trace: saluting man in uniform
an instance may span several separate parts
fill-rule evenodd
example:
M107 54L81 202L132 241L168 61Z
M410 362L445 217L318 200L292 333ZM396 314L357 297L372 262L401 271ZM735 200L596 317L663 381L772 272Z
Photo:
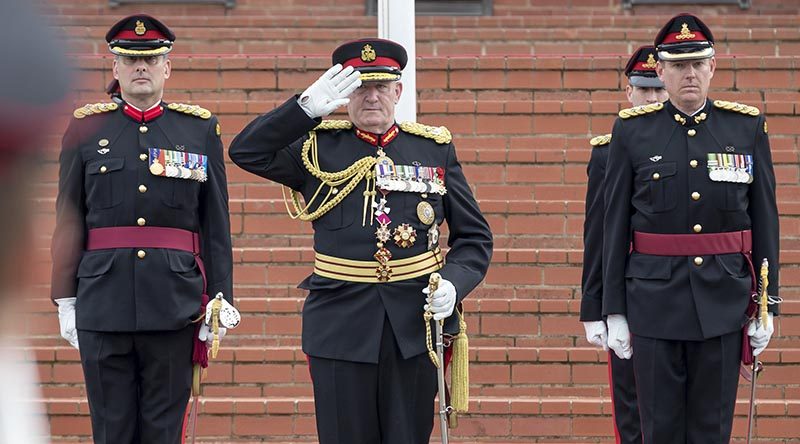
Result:
M375 38L346 42L333 52L333 66L303 93L250 123L233 141L229 153L235 163L250 172L287 186L297 218L312 221L314 231L315 271L299 285L309 291L303 310L303 350L309 357L314 388L318 434L321 444L399 444L428 443L433 425L433 402L437 389L436 370L426 354L424 311L429 309L437 320L449 317L444 329L451 334L459 330L453 308L481 282L488 268L492 250L492 235L464 176L447 128L395 122L395 106L402 92L401 72L407 61L406 49L394 42ZM439 246L439 224L448 221L450 249L445 260ZM350 121L320 121L323 117L346 104ZM443 276L438 289L426 299L428 276L436 270Z
M756 355L766 348L773 330L771 314L765 328L754 328L755 320L748 320L747 309L756 286L752 263L769 259L769 293L777 302L779 233L774 174L765 119L756 107L706 98L715 67L713 34L699 18L686 14L671 18L654 39L659 59L656 69L669 94L669 101L621 110L613 129L605 181L605 213L603 269L603 314L607 316L609 346L621 359L633 358L644 443L727 443L730 439L742 348L744 326ZM770 306L770 312L777 313L777 304Z
M219 124L210 112L198 106L162 102L164 83L170 76L171 61L167 58L176 36L161 22L144 14L121 19L105 36L114 57L113 74L121 89L121 102L90 104L76 110L64 137L61 152L56 228L52 243L53 266L52 297L58 305L62 336L80 351L92 421L95 444L153 443L180 444L183 420L192 383L193 360L202 362L206 344L198 339L198 329L206 336L199 315L208 295L222 294L227 301L232 301L232 262L226 177Z
M593 148L587 169L588 181L585 203L584 244L581 311L579 319L583 322L588 342L608 350L607 328L602 315L602 299L603 295L602 268L604 203L604 183L611 133L591 139L590 144ZM610 370L615 435L618 443L631 444L641 444L641 427L637 404L633 363L629 360L620 359L611 351L608 358ZM669 98L663 84L656 74L657 55L654 46L642 46L634 52L627 62L624 73L629 82L625 89L628 100L633 107L664 102Z

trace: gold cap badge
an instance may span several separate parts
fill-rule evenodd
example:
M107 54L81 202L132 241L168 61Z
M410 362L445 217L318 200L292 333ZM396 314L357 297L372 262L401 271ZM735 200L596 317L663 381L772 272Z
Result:
M655 68L656 66L656 61L654 56L651 52L648 56L647 61L642 66L646 68Z
M134 30L136 34L137 35L141 36L145 34L147 30L143 22L139 20L137 20L135 29Z
M695 38L695 34L691 32L688 28L688 24L683 22L680 33L678 36L674 37L679 40L682 40Z
M376 60L376 53L375 51L370 44L365 44L361 52L361 60L365 62L371 62L375 60Z

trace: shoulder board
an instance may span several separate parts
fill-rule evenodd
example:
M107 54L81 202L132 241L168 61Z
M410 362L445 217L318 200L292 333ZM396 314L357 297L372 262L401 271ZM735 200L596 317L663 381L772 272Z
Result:
M597 136L591 139L590 141L590 145L594 147L598 147L606 145L610 143L612 136L611 134L607 134L605 135Z
M618 114L621 119L626 119L643 115L656 112L664 108L664 105L661 103L654 103L625 109L621 110Z
M449 130L443 126L431 126L422 124L415 122L403 122L399 124L400 129L405 132L433 140L439 144L447 144L451 142L452 136Z
M114 102L108 103L100 103L88 104L73 111L73 116L77 119L82 119L90 115L99 114L103 113L117 110L120 106Z
M197 105L186 104L182 103L168 103L167 108L173 111L179 112L206 120L211 118L212 114L210 111Z
M354 126L350 121L344 120L323 120L319 125L314 128L314 131L323 130L339 130L350 129Z
M757 116L760 114L760 110L755 107L739 103L720 100L715 100L713 103L715 107L721 109L739 113L751 116Z

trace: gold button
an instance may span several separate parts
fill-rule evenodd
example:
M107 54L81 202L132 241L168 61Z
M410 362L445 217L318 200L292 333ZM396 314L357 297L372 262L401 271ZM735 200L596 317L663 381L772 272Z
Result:
M145 258L146 254L147 253L143 250L138 250L137 252L137 256L140 260L141 259Z
M696 201L700 199L701 196L699 192L694 192L691 194L691 198Z
M693 231L696 233L700 233L702 230L702 226L699 224L695 224L693 227Z
M699 266L703 264L703 258L698 256L699 257L695 257L694 260L695 265Z
M690 165L692 168L696 168L698 165L698 161L694 159L693 158L690 162Z
M138 191L141 193L145 193L147 191L147 187L143 184L141 184L140 186L139 184Z
M657 171L656 173L653 173L652 178L654 180L658 180L660 179L660 175Z
M148 154L142 153L139 157L141 161L147 161L148 159Z
M694 129L689 129L687 132L688 136L692 137L696 135L696 130Z
M107 172L107 168L104 164L103 166L101 166L99 170L101 174L102 173L106 173Z
M144 125L143 125L139 127L139 132L143 134L148 132L148 127L147 127Z
M137 220L137 224L140 226L145 226L146 224L146 220L143 218L138 218Z

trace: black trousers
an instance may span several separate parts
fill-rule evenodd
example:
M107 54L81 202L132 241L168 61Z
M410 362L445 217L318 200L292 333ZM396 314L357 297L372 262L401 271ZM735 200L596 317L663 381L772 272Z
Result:
M741 353L741 331L701 341L684 341L664 340L635 336L633 340L633 354L644 444L728 444L731 433L739 374L739 364Z
M425 353L403 360L388 320L384 321L378 365L310 357L310 365L314 391L319 444L428 444L433 427L434 411L434 399L437 392L437 382L436 369Z
M642 444L641 423L636 392L634 365L632 359L619 359L613 351L609 351L608 364L614 414L614 421L615 435L617 444Z
M92 422L94 444L180 444L182 440L183 424L192 383L192 348L195 329L193 325L177 331L137 333L113 333L78 330L78 338Z

